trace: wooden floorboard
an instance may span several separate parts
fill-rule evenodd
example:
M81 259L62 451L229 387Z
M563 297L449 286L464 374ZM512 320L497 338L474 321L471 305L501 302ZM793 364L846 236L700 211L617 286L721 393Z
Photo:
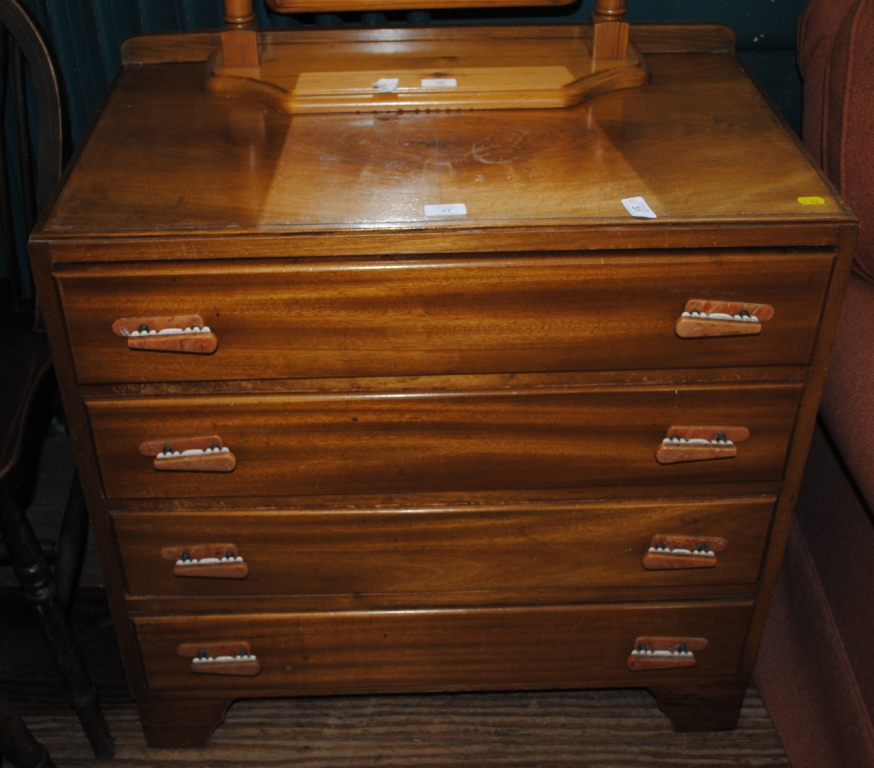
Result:
M748 691L737 730L724 733L676 734L647 691L626 690L344 697L239 701L233 705L205 750L163 750L147 748L135 707L128 694L99 572L92 553L74 611L74 625L92 674L99 687L106 716L118 748L112 768L169 768L192 765L219 768L246 766L324 768L464 766L514 768L715 768L791 766L755 688ZM45 744L59 768L102 765L95 760L49 663L32 611L17 588L0 586L0 688L13 702L37 738ZM49 529L62 504L71 472L61 471L70 458L61 435L51 439L43 459L48 465L34 511Z
M676 768L714 766L789 766L788 762L755 690L749 690L738 729L732 733L675 734L647 692L633 691L438 695L242 701L233 705L206 749L191 750L150 749L146 746L133 702L114 700L105 702L106 715L118 748L114 766L261 766L321 768L356 766L539 766L559 768L582 766ZM59 766L97 766L72 714L56 711L38 713L25 706L22 713L34 733L47 747Z

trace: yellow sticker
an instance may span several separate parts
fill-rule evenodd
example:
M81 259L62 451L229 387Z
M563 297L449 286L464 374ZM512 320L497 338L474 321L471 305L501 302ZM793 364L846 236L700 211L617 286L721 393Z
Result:
M803 205L821 205L825 204L825 200L821 197L817 196L809 196L807 197L798 197L798 202Z

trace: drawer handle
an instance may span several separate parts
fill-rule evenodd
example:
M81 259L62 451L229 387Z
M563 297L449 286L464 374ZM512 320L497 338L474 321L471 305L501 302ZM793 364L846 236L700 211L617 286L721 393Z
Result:
M639 637L635 641L634 648L628 658L627 665L628 669L634 671L669 669L695 666L696 662L694 652L706 649L709 642L703 638Z
M190 546L174 546L161 549L160 554L163 559L174 562L173 572L175 576L201 578L245 579L249 571L247 563L238 553L235 544L201 544Z
M744 427L670 427L666 436L656 450L656 460L661 464L668 464L729 458L735 457L737 453L736 443L745 441L749 436L749 430Z
M156 470L169 471L214 472L230 472L236 467L236 458L217 436L169 439L145 442L138 447L142 455L154 457L153 465Z
M129 349L198 354L213 354L217 348L217 338L199 315L181 315L177 316L123 318L114 322L112 328L115 334L127 338Z
M191 658L191 671L198 674L207 674L254 677L258 675L261 670L260 663L251 650L249 643L244 641L223 641L210 643L185 643L177 646L177 653L181 656Z
M650 546L642 561L643 567L648 570L667 570L701 568L711 568L717 565L717 553L725 550L729 544L725 538L680 536L658 534L652 537Z
M725 336L756 335L760 333L762 328L761 323L769 321L774 315L773 307L763 304L700 300L691 300L686 303L685 309L675 326L676 335L681 338L695 338Z

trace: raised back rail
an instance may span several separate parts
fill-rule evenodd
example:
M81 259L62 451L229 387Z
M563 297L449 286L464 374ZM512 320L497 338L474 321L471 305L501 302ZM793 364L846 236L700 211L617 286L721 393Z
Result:
M233 97L257 99L272 108L292 113L445 109L569 108L607 91L643 85L649 74L640 54L630 44L625 0L597 0L590 24L556 33L555 39L535 38L522 26L516 39L508 39L487 27L477 28L476 34L417 45L371 46L365 41L327 52L299 45L266 44L260 37L252 0L225 0L225 26L221 33L222 47L206 86L215 93ZM524 5L563 5L567 0L265 0L270 8L282 13L396 10Z

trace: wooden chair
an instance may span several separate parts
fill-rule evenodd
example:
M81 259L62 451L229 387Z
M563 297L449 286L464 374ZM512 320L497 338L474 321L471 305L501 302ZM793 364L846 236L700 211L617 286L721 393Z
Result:
M0 696L0 764L2 764L2 756L6 755L17 768L54 768L55 765L44 746L35 739L9 702L4 697Z
M91 680L67 616L84 553L88 516L76 477L59 538L56 570L60 587L55 584L41 546L23 510L22 491L33 468L52 411L53 375L46 336L38 330L38 310L24 296L22 276L15 254L12 205L7 164L7 139L0 140L0 209L2 213L7 271L6 295L0 315L0 530L8 559L24 591L40 619L51 656L97 758L111 758L114 747ZM46 45L28 15L16 0L0 0L0 104L16 104L16 117L4 114L4 126L14 126L12 144L17 145L24 232L30 232L38 212L46 203L61 173L62 147L60 104L57 79ZM18 768L50 764L46 754L36 749L5 700L0 702L0 719L3 723L2 749ZM32 174L25 61L31 73L38 120L37 172Z

